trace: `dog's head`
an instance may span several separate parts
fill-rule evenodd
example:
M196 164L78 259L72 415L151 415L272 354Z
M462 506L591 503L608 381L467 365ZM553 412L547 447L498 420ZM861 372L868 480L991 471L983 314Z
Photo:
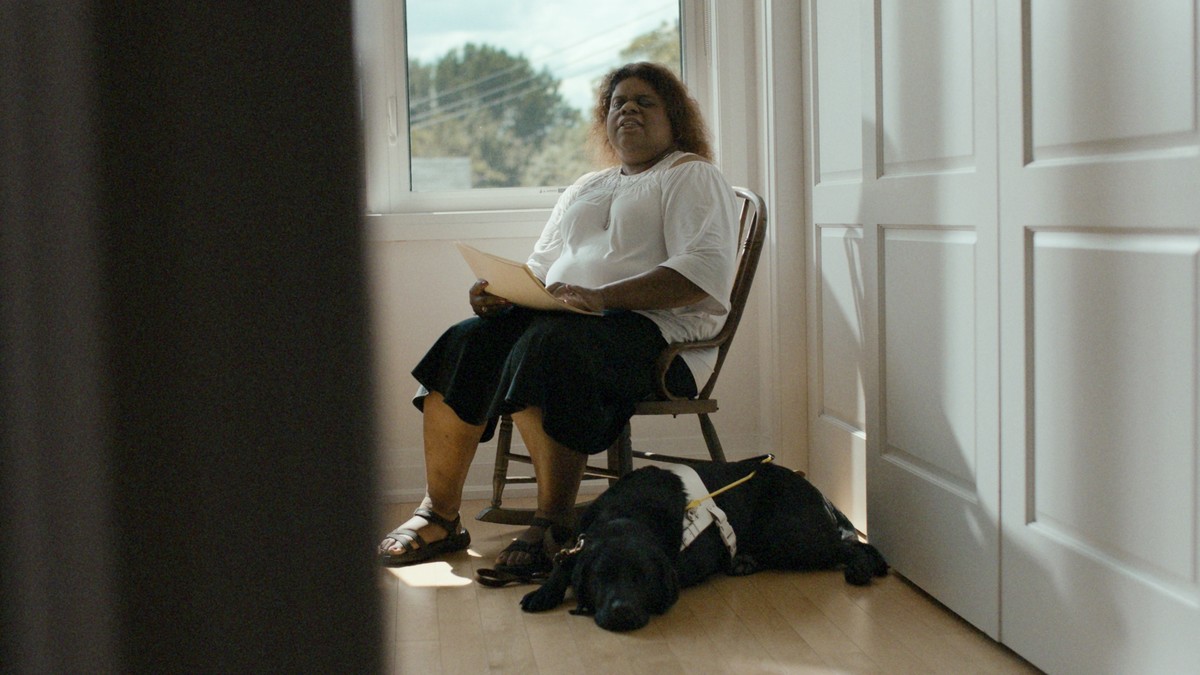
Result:
M572 614L594 614L594 620L600 627L614 631L627 631L645 627L651 614L662 614L677 601L679 590L673 562L644 525L630 519L621 518L606 523L588 533L573 562L572 581L578 605Z

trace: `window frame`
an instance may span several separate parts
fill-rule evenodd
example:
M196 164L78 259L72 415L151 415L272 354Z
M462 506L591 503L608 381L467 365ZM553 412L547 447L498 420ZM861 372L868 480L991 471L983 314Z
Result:
M372 226L371 238L389 240L446 238L446 224L462 225L451 236L498 236L536 236L564 186L501 188L412 193L408 188L409 147L406 91L407 53L404 47L405 25L404 0L354 0L354 22L359 102L362 130L365 210ZM752 12L751 3L732 3L713 0L680 0L683 77L710 125L715 149L722 147L714 94L722 73L712 57L719 27L727 23L722 15Z

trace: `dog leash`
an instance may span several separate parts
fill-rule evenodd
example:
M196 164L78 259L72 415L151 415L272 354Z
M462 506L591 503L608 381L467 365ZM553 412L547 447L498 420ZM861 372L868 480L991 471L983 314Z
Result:
M711 492L688 503L687 510L698 508L703 502L726 492L752 479L756 475L756 470L749 474L715 491ZM772 462L775 458L773 454L767 453L759 463L764 464Z

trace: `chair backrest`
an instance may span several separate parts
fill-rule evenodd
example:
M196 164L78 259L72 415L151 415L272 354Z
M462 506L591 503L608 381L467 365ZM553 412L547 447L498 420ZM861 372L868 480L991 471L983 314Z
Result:
M699 394L700 399L710 396L742 316L757 268L765 238L767 215L765 202L758 194L746 188L734 187L735 192L742 201L740 219L738 264L730 299L730 310L722 329L714 339L719 341L718 356L713 372Z
M712 373L699 389L698 399L708 399L714 387L731 343L739 324L749 295L764 243L767 223L767 211L764 199L748 188L734 187L735 194L741 200L738 261L730 298L730 309L722 329L711 339L696 342L671 344L662 354L658 364L660 396L668 400L680 400L668 391L665 381L665 373L674 357L686 349L718 347L718 356Z

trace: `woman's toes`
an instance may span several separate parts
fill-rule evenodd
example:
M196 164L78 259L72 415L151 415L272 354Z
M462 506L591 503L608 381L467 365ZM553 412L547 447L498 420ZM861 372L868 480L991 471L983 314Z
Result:
M517 566L531 564L534 560L534 556L528 551L516 549L507 549L500 552L496 559L496 565ZM526 543L539 545L543 544L546 534L546 528L539 526L532 526L515 538Z
M384 552L392 554L398 554L403 552L412 541L406 538L402 540L389 537L383 540L379 547L380 552Z

